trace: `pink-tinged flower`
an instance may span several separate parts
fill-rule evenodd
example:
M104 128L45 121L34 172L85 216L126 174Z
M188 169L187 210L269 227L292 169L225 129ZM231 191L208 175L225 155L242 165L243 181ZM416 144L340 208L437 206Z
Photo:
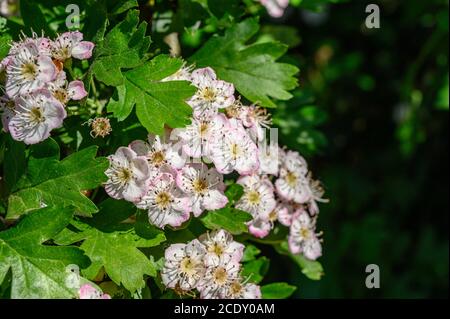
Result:
M199 281L203 276L205 272L205 268L203 260L205 253L205 247L196 239L186 244L174 244L165 250L165 263L161 273L162 281L166 287L174 289L180 289L184 291L195 289Z
M267 174L268 175L272 175L277 176L279 172L280 159L282 152L276 144L271 142L269 146L265 145L260 145L258 150L259 160L260 165L259 168L259 174L263 175Z
M108 177L108 180L105 184L105 189L109 196L116 199L123 199L135 203L140 201L142 197L146 194L149 187L150 171L146 158L138 155L132 150L126 147L120 147L115 154L109 156L110 165L105 173Z
M51 40L43 36L39 36L33 31L31 38L22 33L20 41L14 42L12 44L9 53L8 53L11 57L17 54L24 48L31 46L37 47L38 51L38 55L51 56L50 52L51 46Z
M98 290L89 284L85 284L79 288L78 295L79 293L79 299L112 299L109 295Z
M290 232L288 240L290 252L294 254L298 254L303 253L304 256L309 259L314 260L322 255L322 250L320 241L315 232L315 219L311 219L308 214L304 211L298 213L293 217L292 224L290 228Z
M319 213L319 208L317 202L323 203L327 203L330 201L327 199L323 198L325 192L321 185L320 181L312 179L312 173L308 173L307 177L308 181L308 188L310 193L310 197L308 203L307 201L308 207L308 209L311 215L315 215Z
M189 196L193 212L196 217L200 216L204 210L213 210L222 208L229 202L223 192L225 188L223 181L223 176L217 172L214 168L209 168L204 164L188 164L177 173L177 184L180 189Z
M222 114L218 114L208 119L198 119L192 118L192 124L183 129L177 129L175 134L178 136L182 143L183 152L187 155L194 158L199 158L203 156L208 156L210 141L214 140L217 135L219 135L228 124L227 118Z
M283 199L301 204L306 203L310 198L310 193L308 187L307 175L308 171L307 164L304 158L297 153L289 150L283 158L279 174L279 177L275 183L277 192Z
M235 170L241 175L250 175L259 169L258 148L247 133L241 123L235 119L229 119L229 126L224 129L221 134L216 136L211 142L209 146L209 155L218 171L223 174L228 174Z
M71 100L80 100L87 96L87 93L85 89L82 81L76 80L69 83L66 79L66 75L64 71L60 71L57 76L55 80L47 84L49 90L55 98L65 105Z
M78 59L82 60L91 58L93 49L95 45L91 42L87 41L83 41L83 33L76 31L72 32L66 32L58 36L56 40L52 42L51 52L52 56L59 61L64 61L72 57Z
M283 16L285 10L288 6L289 4L289 0L260 0L261 4L266 7L266 8L268 12L272 17L279 18Z
M8 133L9 129L9 127L8 129L10 119L14 116L15 112L14 113L15 104L14 100L10 99L6 96L2 96L4 97L0 97L0 110L2 113L1 121L2 121L3 130Z
M206 233L199 238L202 243L206 249L206 254L204 259L206 265L213 265L219 263L221 258L226 258L231 257L232 262L239 262L242 258L244 249L244 245L233 240L232 235L224 230L215 230L210 233Z
M256 217L251 221L247 224L249 231L249 233L258 238L263 238L267 236L268 236L274 225L269 219L264 217L259 216L257 217Z
M54 79L57 73L57 70L55 65L50 57L40 54L38 47L34 43L29 43L22 46L17 54L15 54L9 62L6 69L6 92L9 97L15 97L19 95L28 94L39 89L44 88L46 84Z
M58 101L46 90L41 90L31 94L18 97L15 99L14 114L9 120L8 127L10 133L13 138L18 141L22 141L27 144L36 144L48 138L53 129L61 127L64 119L67 115L63 105Z
M189 219L191 210L190 199L176 187L174 178L171 174L163 173L154 181L153 181L148 191L142 199L136 206L141 209L147 209L150 223L162 229L167 225L177 227Z
M261 299L262 297L261 291L259 286L255 284L247 283L240 278L235 280L228 285L225 293L223 297L225 299Z
M203 277L198 281L197 289L200 293L200 299L217 299L221 298L226 294L229 285L239 278L240 264L232 259L230 256L224 255L223 257L217 260L211 260L210 264L207 267Z
M235 207L249 213L255 218L259 217L268 220L270 213L276 208L276 201L274 195L274 189L269 179L255 175L245 176L238 179L237 183L243 186L244 190L244 193L240 199L236 204Z
M235 101L233 84L218 80L214 70L210 68L204 68L202 69L198 69L193 72L191 76L192 82L198 89L196 93L188 102L194 110L194 116L198 118L209 118L217 113L219 109L225 108L231 106Z
M258 142L265 140L266 136L266 129L270 129L272 121L269 114L266 109L254 105L250 106L244 107L244 111L242 113L240 118L244 126L248 128L249 133L253 140Z
M276 214L277 216L278 221L283 225L288 227L292 224L292 220L293 218L296 214L305 210L303 205L291 202L283 201L278 201L277 205L273 214Z
M183 167L185 163L184 157L180 156L178 152L173 145L163 143L160 137L155 135L148 135L148 143L143 141L135 141L130 144L130 148L132 149L139 155L146 157L151 168L157 169L161 169L162 167L167 165L174 169L179 169Z

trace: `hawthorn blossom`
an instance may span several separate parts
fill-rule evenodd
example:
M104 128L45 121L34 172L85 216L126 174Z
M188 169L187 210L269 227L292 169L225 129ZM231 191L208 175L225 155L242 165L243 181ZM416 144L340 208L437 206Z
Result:
M248 128L250 135L255 142L259 142L264 140L266 136L266 129L270 129L272 122L271 118L266 109L254 105L245 107L243 111L240 115L240 119L241 119L244 126Z
M269 14L270 15L275 18L279 18L283 16L285 9L287 8L289 4L289 0L259 0L262 5L266 8Z
M202 214L204 210L213 210L223 208L228 203L228 199L224 194L225 186L223 183L223 176L217 172L215 168L209 168L204 164L197 164L188 164L179 171L176 179L178 187L189 196L194 216L198 217Z
M91 42L87 41L83 41L83 34L77 30L72 32L66 32L58 36L53 42L51 46L51 53L53 58L59 61L63 62L71 57L82 60L91 58L93 49L95 45Z
M166 287L174 289L180 289L184 291L188 291L195 288L204 275L205 271L203 260L205 253L205 247L196 239L186 244L174 244L165 250L165 262L161 273L162 281Z
M315 231L315 219L311 219L308 214L304 211L298 213L293 217L292 224L290 228L290 232L288 240L289 246L290 251L295 254L303 253L304 256L309 259L314 260L322 255L322 249L320 241Z
M105 189L109 196L115 199L124 199L131 202L139 202L144 195L146 194L149 187L150 171L146 158L139 155L128 147L120 147L115 154L109 156L110 165L105 173L108 177L108 180L105 184Z
M238 262L242 259L244 249L244 245L233 240L232 235L224 230L220 229L203 235L199 238L202 243L206 249L205 260L205 264L217 264L221 258L226 258L231 257L231 261Z
M203 277L200 280L197 286L197 289L200 293L200 298L205 299L216 299L220 298L226 294L229 285L233 283L238 278L240 270L240 264L227 255L225 255L221 258L214 260L210 260L210 264L207 267Z
M228 174L235 170L242 175L249 175L258 170L259 166L258 153L258 148L247 133L241 123L235 119L230 119L228 127L225 127L221 134L216 136L210 143L209 148L209 155L215 166L218 171L223 174Z
M176 187L174 178L171 174L163 173L154 181L153 181L147 193L142 198L140 202L135 205L139 208L147 210L150 223L162 229L167 225L178 227L184 222L189 219L191 208L190 199Z
M218 80L215 71L208 67L209 68L198 69L192 72L191 79L193 85L197 87L197 91L194 95L187 103L194 109L194 117L199 118L209 118L217 113L219 109L226 108L232 105L235 101L233 84Z
M250 234L251 234L257 238L263 238L269 235L270 231L272 230L274 226L273 222L270 221L268 217L260 216L255 216L253 220L247 223L248 229Z
M98 290L89 284L85 284L79 288L78 295L79 293L79 299L111 299L110 295L109 295Z
M261 290L259 286L255 284L251 283L247 283L240 278L238 278L227 285L226 290L222 297L225 299L261 299L262 297Z
M249 213L254 217L262 217L267 219L269 215L276 207L276 201L274 195L274 187L268 179L255 175L250 176L245 176L238 179L237 183L244 187L244 193L240 199L235 205L236 208L243 210Z
M308 205L308 209L311 215L315 215L319 213L319 208L317 202L328 203L329 201L328 199L324 199L323 197L325 192L321 185L320 181L312 179L312 173L308 173L307 178L308 183L307 183L310 194L310 195L309 199L307 203Z
M80 100L87 96L87 93L85 89L82 81L76 80L69 83L66 78L66 75L64 71L60 71L57 75L54 81L50 82L47 86L49 90L55 98L65 105L71 100Z
M16 98L14 102L13 116L8 119L10 113L6 115L5 122L8 122L8 129L13 139L24 142L27 144L35 144L44 140L50 136L50 133L53 129L61 127L64 119L67 115L63 105L58 101L46 90L41 90L34 93Z
M307 202L310 198L310 194L307 183L307 178L306 176L308 172L307 164L304 158L297 153L299 152L289 151L283 157L279 173L279 177L275 183L277 193L284 199L293 201L300 204Z
M154 170L158 170L164 166L167 165L174 169L179 169L183 167L185 160L179 155L177 150L170 144L166 144L162 142L159 136L150 134L148 137L148 143L143 141L135 141L130 144L130 148L134 150L138 155L146 157L150 166Z
M209 119L199 119L193 118L190 125L183 129L177 129L175 135L181 139L183 152L187 155L194 158L199 158L203 156L208 156L210 147L210 142L228 125L228 121L223 114L218 114Z
M45 55L41 55L40 51L36 44L30 42L22 46L17 54L13 55L6 66L6 92L9 97L13 98L19 95L32 93L32 92L45 87L47 83L51 81L56 77L57 71L56 67L51 58Z
M270 143L270 146L264 145L260 145L258 152L259 164L260 162L259 170L259 174L263 175L267 174L268 175L272 175L277 176L279 172L280 160L280 156L282 153L276 143Z

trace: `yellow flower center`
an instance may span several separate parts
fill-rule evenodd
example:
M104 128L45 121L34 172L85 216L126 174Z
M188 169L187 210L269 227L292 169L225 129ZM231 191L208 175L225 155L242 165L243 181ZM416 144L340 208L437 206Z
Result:
M221 267L218 267L214 272L214 279L217 284L222 285L226 283L228 276L225 268Z
M240 149L238 145L234 143L230 146L230 151L233 159L235 159L239 156L240 152Z
M301 228L300 232L300 236L305 239L309 238L310 236L310 230L308 228L304 227L302 228Z
M214 100L216 97L215 91L208 87L202 90L201 95L203 98L205 100L210 102Z
M289 186L294 187L296 186L297 182L297 177L294 173L290 172L288 172L288 174L286 176L286 180Z
M30 80L34 80L37 74L37 67L35 64L31 63L24 63L26 64L22 65L21 72L22 75L25 79Z
M223 246L217 243L215 243L209 248L209 252L216 254L217 256L221 256L224 252L224 248L222 247Z
M249 193L248 191L247 198L249 203L255 205L260 203L260 196L259 192L255 191L250 191Z
M161 208L165 208L168 207L171 201L171 195L166 192L160 192L156 197L155 201L157 205Z
M155 166L159 166L163 164L165 161L165 157L164 153L160 151L157 151L153 153L151 157L151 163L155 165Z
M40 123L45 121L45 118L42 111L40 107L33 107L30 112L31 117L31 121L33 122Z
M196 263L189 257L184 257L180 264L180 268L181 272L186 274L191 275L195 273L196 271Z
M198 193L204 193L208 188L208 183L203 179L196 179L193 183L193 187L195 192Z
M240 282L236 281L230 285L230 290L232 295L240 295L242 291L243 288Z

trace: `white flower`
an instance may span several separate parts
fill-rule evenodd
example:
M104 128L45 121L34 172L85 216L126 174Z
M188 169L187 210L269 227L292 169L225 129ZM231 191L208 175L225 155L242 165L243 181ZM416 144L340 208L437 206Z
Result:
M223 176L217 172L214 168L207 169L209 168L204 164L188 164L177 173L177 184L180 189L189 196L193 212L196 217L200 216L204 210L213 210L222 208L226 205L228 201L227 197L223 193L225 186L223 183Z
M76 31L72 32L66 32L58 36L56 40L52 44L51 49L51 53L54 58L59 61L64 61L72 57L80 60L88 59L92 56L92 52L94 47L94 43L87 41L83 41L83 33Z
M230 284L236 280L239 276L240 268L240 264L232 259L233 258L229 256L225 255L218 260L212 261L210 265L207 266L204 276L200 280L197 286L197 288L200 293L200 298L205 299L217 299L223 297L226 293Z
M196 239L187 244L174 244L165 250L165 263L161 274L162 280L165 286L173 289L177 288L186 291L196 288L199 281L203 276L205 271L205 267L203 261L205 250L204 246Z
M89 284L85 284L79 288L78 295L79 293L79 299L112 299L109 295L98 290Z
M265 6L268 12L272 17L279 18L283 16L285 10L288 6L289 4L289 0L259 0L263 6Z
M270 232L272 229L274 225L267 217L257 216L251 221L246 225L248 225L249 233L258 238L263 238L267 236Z
M231 257L231 261L238 262L242 259L244 249L244 245L233 240L232 235L224 230L216 230L212 232L204 234L199 238L203 245L206 247L205 264L209 265L213 265L219 263L220 259L226 257Z
M223 129L222 134L218 135L211 141L210 146L209 155L219 172L223 174L228 174L235 170L242 175L248 175L258 170L259 166L258 153L258 149L256 145L249 136L240 122L235 119L229 119L229 126Z
M266 178L255 175L251 176L245 176L238 179L237 183L244 187L244 193L240 199L236 204L235 207L251 214L254 218L261 217L266 220L269 218L269 214L276 208L276 201L274 195L274 188L270 181Z
M130 148L134 150L138 155L143 156L147 158L149 164L152 168L159 169L166 165L167 165L174 169L179 169L183 167L185 160L181 157L176 149L170 144L166 144L162 142L160 137L155 135L148 135L148 143L141 141L135 141L130 144Z
M266 129L270 129L272 122L269 114L266 109L252 105L253 106L248 106L243 109L244 110L240 116L244 126L248 128L250 135L254 141L263 141L266 136Z
M303 253L305 257L312 260L316 259L322 255L322 250L320 241L317 236L315 232L315 220L310 218L308 214L304 211L302 211L293 216L292 224L290 228L290 232L288 240L289 246L290 251L295 254Z
M146 193L148 189L150 176L149 167L145 158L137 155L134 151L126 147L120 147L114 155L109 156L110 166L105 173L108 177L108 180L105 184L105 189L109 196L116 199L124 199L133 202L138 202Z
M319 208L317 202L326 203L330 202L329 201L329 200L323 198L325 192L321 185L320 181L312 179L312 173L308 173L307 178L308 182L307 184L309 191L310 194L309 199L307 203L308 205L308 209L311 215L315 215L319 213Z
M280 169L279 176L275 184L277 192L282 198L289 201L291 200L300 204L305 203L310 199L310 194L307 183L307 176L308 171L307 164L304 158L300 156L297 152L289 151L282 158L282 164Z
M259 174L263 175L265 174L277 176L279 172L280 160L280 155L282 154L277 144L275 143L270 143L270 145L268 146L264 144L259 146L258 152L260 165L259 170Z
M76 80L69 83L66 79L66 75L64 71L60 71L54 81L50 82L47 86L52 95L63 104L67 104L70 100L80 100L87 96L87 93L85 89L82 81Z
M183 152L187 155L194 158L199 158L203 156L208 156L210 141L214 140L216 136L222 132L223 128L228 125L228 121L223 114L218 114L208 119L192 119L192 123L184 129L177 129L175 134L179 137L182 143Z
M46 84L54 79L57 73L57 70L55 65L50 57L40 54L39 49L34 43L28 43L20 47L18 54L13 55L6 68L6 92L9 97L15 97L19 95L26 94L44 88Z
M230 106L235 102L234 93L234 88L233 84L218 80L214 70L210 68L206 68L200 69L194 71L191 76L192 82L198 89L198 90L195 94L188 102L194 110L194 116L197 118L209 118L217 113L219 109L225 108Z
M8 129L13 139L24 142L27 144L35 144L49 137L51 130L61 127L64 119L67 114L62 104L51 96L50 92L41 90L31 94L22 96L15 99L14 115L4 121L8 122ZM7 113L7 117L12 114Z
M190 204L190 199L176 187L174 177L170 174L166 173L162 173L151 185L148 191L139 203L137 203L137 207L148 211L148 215L150 223L160 228L163 228L167 225L178 227L184 222L189 219L191 209Z
M240 278L233 281L228 285L226 290L223 296L224 299L262 299L261 291L259 286L255 284L243 282L241 278Z

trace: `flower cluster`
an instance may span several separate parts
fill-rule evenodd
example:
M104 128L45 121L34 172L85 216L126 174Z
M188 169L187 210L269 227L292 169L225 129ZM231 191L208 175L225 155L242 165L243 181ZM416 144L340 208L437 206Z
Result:
M52 130L61 127L63 122L67 115L65 107L70 100L82 100L87 94L82 81L76 80L69 82L64 70L65 62L72 58L84 60L91 57L94 44L83 40L83 34L77 31L62 33L54 40L41 36L23 37L21 41L12 43L8 56L0 62L0 73L5 72L5 93L0 99L0 107L2 111L2 118L3 130L10 133L13 139L29 144L35 144L48 138Z
M198 218L204 211L223 208L229 202L225 194L224 175L234 173L240 175L236 182L244 188L244 195L234 206L251 214L253 218L248 224L249 233L260 238L266 237L273 228L276 221L291 228L289 239L292 252L304 253L306 257L314 259L321 255L321 245L315 230L315 223L318 213L318 202L322 201L323 191L318 182L312 179L305 160L299 153L282 149L273 141L267 146L266 131L271 126L271 119L266 110L255 105L246 106L237 98L232 84L219 80L211 68L193 70L185 67L165 80L188 80L198 89L188 103L193 108L193 118L187 127L166 132L170 141L166 143L158 136L150 136L148 141L134 141L127 147L120 147L115 154L110 156L110 166L106 173L108 179L105 188L110 197L131 201L139 208L147 210L150 222L163 229L167 224L176 228L189 219L191 213Z
M289 4L289 0L259 0L259 1L267 10L269 14L273 17L278 18L283 16L285 10L288 6Z
M205 299L261 299L261 294L260 287L244 280L240 274L241 270L241 266L240 262L243 255L244 246L234 240L230 234L223 230L217 230L210 233L207 233L192 241L186 244L174 244L165 250L165 261L163 269L161 273L163 283L167 287L173 289L180 294L185 294L190 292L195 289L200 293L200 298Z
M78 291L79 299L111 299L110 295L109 295L98 290L96 288L89 284L84 284L86 285L81 286Z

